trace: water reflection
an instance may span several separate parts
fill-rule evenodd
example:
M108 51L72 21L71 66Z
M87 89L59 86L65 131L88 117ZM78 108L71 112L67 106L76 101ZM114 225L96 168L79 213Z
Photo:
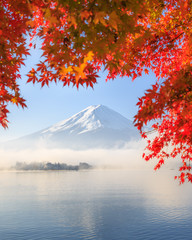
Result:
M47 172L2 172L0 176L0 191L1 195L0 202L0 235L2 240L7 239L30 239L52 239L148 239L180 239L184 236L190 239L190 234L192 215L191 207L192 193L192 187L189 183L180 187L177 181L173 181L174 171L162 171L155 173L149 170L142 171L134 170L92 170L94 171L70 172L61 172L57 171Z

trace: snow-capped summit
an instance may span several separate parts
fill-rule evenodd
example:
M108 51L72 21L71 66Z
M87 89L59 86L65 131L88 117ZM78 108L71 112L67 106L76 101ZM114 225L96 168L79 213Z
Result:
M117 130L119 130L127 128L133 128L131 121L127 119L120 114L112 110L105 106L101 105L95 105L97 106L92 105L71 117L54 125L47 129L42 132L44 134L54 134L55 132L68 131L69 134L81 134L97 130L101 128L109 128Z
M27 136L22 138L22 145L27 143L29 140L30 145L42 143L46 146L51 147L71 148L76 149L100 148L123 147L125 143L133 139L137 139L139 135L136 129L133 125L132 122L115 111L105 106L101 105L97 105L95 106L90 106L87 108L67 119L53 125L43 130Z

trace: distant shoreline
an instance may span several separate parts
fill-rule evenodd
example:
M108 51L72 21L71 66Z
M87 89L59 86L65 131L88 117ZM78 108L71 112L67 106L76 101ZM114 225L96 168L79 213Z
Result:
M15 166L13 166L12 165L11 170L24 171L40 171L57 170L74 171L85 170L93 168L92 166L87 163L83 162L81 162L77 165L69 165L65 163L61 163L41 162L34 162L30 163L22 162L16 162Z

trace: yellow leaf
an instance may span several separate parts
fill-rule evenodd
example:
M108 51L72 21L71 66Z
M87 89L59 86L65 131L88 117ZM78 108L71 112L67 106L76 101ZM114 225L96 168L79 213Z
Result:
M97 24L98 24L99 20L98 16L96 15L94 19L94 23Z
M62 74L66 74L72 72L73 72L73 70L72 66L70 66L66 68L64 67L62 67L60 73Z
M50 22L50 26L51 25L55 23L58 23L58 21L56 17L54 16L52 16L52 14L50 10L50 9L47 8L45 11L44 16L46 20Z
M47 19L49 19L51 16L51 12L49 8L48 7L45 11L44 17Z
M86 77L85 72L84 74L84 70L86 66L86 64L84 63L82 64L78 67L74 66L73 68L75 72L76 83L78 86L78 82L80 78L83 79L87 78Z
M115 29L117 32L118 30L118 24L121 24L122 22L114 10L110 15L109 18L109 25Z
M75 66L74 69L75 73L76 71L76 76L78 76L78 78L82 78L82 79L86 78L86 76L84 72L84 68L85 70L86 64L84 63L82 64L78 67Z
M110 26L113 27L117 32L118 30L117 22L115 20L111 19L109 21Z
M86 66L86 64L84 63L80 65L81 72L84 74L84 72L83 72Z
M72 66L70 66L66 68L64 67L62 67L60 73L62 76L61 75L61 80L66 77L66 74L71 73L71 74L74 73L73 70Z
M84 63L86 63L88 61L92 61L93 59L93 57L94 55L92 51L89 51L87 55L84 59Z
M106 19L101 18L100 21L104 26L107 26L107 24L105 20Z
M11 99L12 103L14 104L18 102L17 97L15 97Z
M97 24L99 22L101 22L105 27L107 24L104 18L106 17L106 13L102 11L100 12L96 12L95 14L94 23Z
M58 23L58 21L56 17L52 16L52 18L51 16L49 20L51 24Z
M26 22L26 25L32 27L32 28L35 27L35 22L31 20L30 20Z
M86 10L80 13L80 14L82 21L84 19L88 19L89 17L92 13Z
M69 16L68 19L69 24L70 22L70 26L73 25L76 30L77 26L76 20L74 16Z

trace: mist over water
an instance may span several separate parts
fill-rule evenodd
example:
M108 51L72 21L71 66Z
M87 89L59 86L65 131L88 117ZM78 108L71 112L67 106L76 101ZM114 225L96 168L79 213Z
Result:
M0 168L3 169L9 168L13 166L18 162L24 162L28 163L35 162L46 162L57 163L55 162L70 164L75 165L81 162L85 162L91 165L96 168L117 168L140 169L152 169L155 165L156 161L154 160L147 162L142 159L142 154L144 150L145 146L144 139L139 141L135 141L129 142L125 144L124 148L102 149L74 150L70 149L52 148L48 148L40 144L36 148L16 149L6 147L6 149L0 148ZM164 167L169 169L175 167L175 160L173 161L169 160Z
M0 149L0 154L1 158L0 165L1 168L5 167L9 167L13 165L17 162L53 162L51 163L58 162L70 164L77 164L80 162L86 162L96 167L129 167L127 166L136 167L139 165L138 164L142 165L140 159L141 161L141 152L135 149L125 149L121 150L117 149L113 150L98 149L78 151L67 149L59 149L37 148L38 149L13 150L6 150Z

